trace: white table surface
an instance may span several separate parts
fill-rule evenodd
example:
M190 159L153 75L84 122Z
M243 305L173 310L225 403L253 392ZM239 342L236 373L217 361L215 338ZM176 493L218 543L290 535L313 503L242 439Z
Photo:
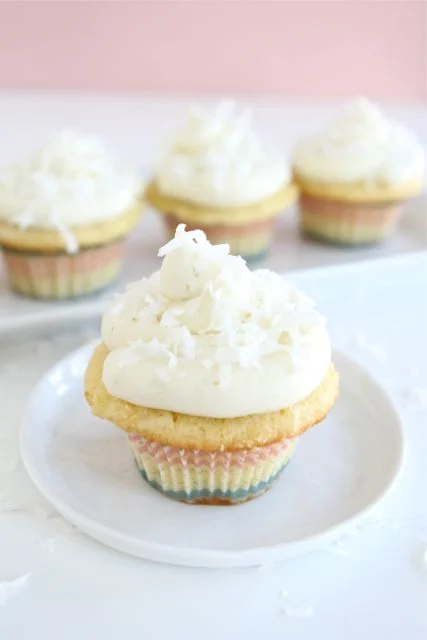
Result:
M0 92L0 166L20 158L54 131L69 128L102 136L110 143L111 148L132 165L140 168L141 174L148 177L163 140L172 134L185 118L188 103L199 101L197 97L156 96L136 94L97 94L68 92L4 91ZM427 249L427 200L423 197L410 203L396 234L385 243L376 247L353 249L326 246L302 239L298 230L296 211L292 211L281 219L271 257L264 265L281 272L298 269L363 260ZM253 107L254 124L262 135L289 156L295 142L302 134L315 129L330 118L339 107L341 103L319 104L249 98L240 103ZM165 239L159 221L150 213L142 219L138 230L130 239L128 245L128 258L122 280L135 279L150 273L157 265L156 252ZM57 312L66 314L70 306L77 306L79 302L63 304L29 301L13 295L8 291L5 274L0 261L0 320L13 326L37 314L40 319L53 308ZM416 133L427 148L427 105L383 105L389 115L404 122ZM213 98L209 102L216 102L220 97Z
M282 220L277 246L267 266L283 271L332 264L350 263L399 254L405 257L296 274L291 277L319 300L320 307L328 315L333 342L365 364L391 392L404 420L407 448L405 471L396 489L367 526L335 546L261 570L193 570L145 562L117 553L80 535L63 535L52 553L44 542L58 535L58 525L35 512L0 512L0 585L29 572L31 576L26 587L0 607L0 639L8 640L35 638L69 640L133 638L139 635L149 638L256 638L318 640L373 638L420 640L427 637L427 503L425 499L427 435L427 253L413 254L427 246L425 200L416 201L392 241L378 248L350 251L300 241L294 213ZM148 175L160 140L180 122L188 99L144 97L1 91L0 96L0 165L20 157L52 131L66 126L108 137L111 145ZM301 132L317 126L331 115L335 105L286 104L251 100L259 130L288 152ZM22 326L37 315L40 324L53 315L66 320L73 312L89 318L98 304L72 303L57 306L29 301L10 295L0 269L0 329ZM157 220L149 213L130 243L125 280L150 272L156 265L155 252L163 238ZM0 456L0 493L30 491L35 504L45 505L20 467L12 471L6 455ZM390 106L390 114L407 122L427 146L427 107ZM0 436L16 429L24 398L1 397ZM51 364L52 354L44 341L33 353L40 370ZM280 611L285 607L296 612L308 606L313 608L313 617L287 616ZM82 339L91 328L82 319ZM17 434L10 445L18 452ZM5 439L0 444L3 455L7 452ZM68 349L66 338L57 349ZM279 596L282 590L289 593L287 600ZM25 333L16 338L25 344ZM23 384L30 382L22 371ZM7 414L16 416L10 424Z
M333 342L367 367L388 389L402 415L406 442L406 463L396 488L365 525L337 544L274 566L259 569L213 570L187 569L138 560L113 551L80 535L63 534L52 552L47 541L58 536L58 522L46 518L37 510L0 513L0 582L31 573L27 585L0 608L0 639L13 640L32 638L71 640L131 638L180 638L213 640L218 638L316 640L360 639L421 640L427 637L427 503L425 499L427 435L427 253L354 265L314 270L292 275L294 281L317 299L320 307L327 315ZM10 490L15 500L31 498L33 505L44 505L22 468L11 470L7 456L0 471L1 488ZM17 453L17 424L23 398L2 398L2 419L0 435L11 434L13 451ZM49 366L49 345L44 341L34 352L34 360ZM25 372L17 368L9 372L26 385L29 381ZM297 616L309 607L313 610L310 618ZM8 415L16 415L16 424L4 423ZM56 348L66 350L66 339ZM0 365L7 363L3 350ZM287 598L280 597L282 591L288 592ZM25 349L22 333L18 338ZM292 616L280 611L286 607Z

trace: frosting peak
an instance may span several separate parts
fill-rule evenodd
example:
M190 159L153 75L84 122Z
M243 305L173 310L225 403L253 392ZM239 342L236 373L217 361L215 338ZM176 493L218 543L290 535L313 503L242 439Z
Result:
M392 185L396 185L423 178L424 168L424 150L415 137L406 127L387 118L376 104L362 98L346 106L324 130L303 140L296 146L293 163L297 172L315 181L334 182L359 182L374 181Z
M185 301L199 296L214 283L221 279L221 270L227 269L228 278L235 277L240 278L241 287L248 271L242 257L229 255L229 244L213 245L208 241L204 232L200 230L185 232L185 225L179 224L175 236L170 242L160 249L158 255L164 258L160 272L160 292L172 300L178 300Z
M341 140L345 142L351 139L358 140L366 138L382 142L386 141L389 133L389 121L385 119L378 106L364 98L360 98L354 102L347 105L343 110L330 125L331 136L337 141Z
M330 344L323 317L315 310L313 302L269 270L249 271L243 259L229 255L228 245L212 246L201 231L185 232L185 225L179 225L174 239L161 249L159 254L164 257L161 269L150 277L131 285L112 305L103 318L102 336L110 352L104 364L104 383L111 394L139 405L214 418L231 417L278 410L302 399L317 387L326 373L330 360Z
M279 191L290 181L290 172L283 158L267 148L251 128L251 113L247 110L237 114L233 102L221 102L212 112L197 105L190 110L187 122L183 129L168 146L157 168L156 181L161 191L169 196L211 206L230 207L259 202Z

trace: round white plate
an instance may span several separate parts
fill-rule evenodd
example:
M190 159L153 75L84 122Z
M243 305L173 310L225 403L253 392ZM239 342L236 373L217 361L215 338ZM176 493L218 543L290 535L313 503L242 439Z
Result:
M390 489L401 467L403 458L403 435L398 414L385 393L365 371L347 356L337 352L332 356L341 377L341 392L338 402L326 420L301 437L295 456L276 484L262 497L243 505L231 507L190 506L173 501L153 489L142 480L135 466L124 434L117 428L92 416L83 397L83 374L94 345L89 345L75 352L60 362L44 376L31 395L23 427L21 445L24 462L31 477L41 492L62 515L90 536L110 546L130 554L152 560L191 566L215 567L246 566L273 563L299 553L309 551L341 535L357 519L366 514Z

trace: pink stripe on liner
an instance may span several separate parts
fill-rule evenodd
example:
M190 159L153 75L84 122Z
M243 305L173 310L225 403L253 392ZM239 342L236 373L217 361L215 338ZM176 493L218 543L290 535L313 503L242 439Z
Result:
M300 202L301 208L314 215L317 214L323 218L336 219L345 218L357 215L358 222L369 225L370 223L377 225L390 219L391 216L397 216L401 212L404 202L375 204L371 203L351 203L323 198L318 198L303 193L300 197Z
M113 243L84 250L76 255L54 254L34 254L30 252L18 252L10 251L4 248L4 256L12 289L31 297L47 299L70 298L94 292L104 288L116 278L120 270L123 247L123 238Z
M280 441L271 445L251 449L231 451L206 451L177 448L147 440L134 434L128 437L139 469L145 479L156 488L179 500L186 502L206 504L232 504L254 498L268 489L284 468L294 453L298 438Z
M289 440L285 440L262 447L256 447L252 449L237 451L211 452L199 450L192 450L180 449L166 445L147 440L134 434L130 434L129 439L136 444L139 453L144 454L145 453L153 457L157 464L167 463L172 466L179 465L184 467L193 466L197 468L206 467L212 470L218 464L228 468L231 466L241 468L248 464L254 466L270 457L277 457L289 448Z
M87 273L92 271L95 268L101 268L120 257L122 250L122 239L112 244L82 251L74 255L60 254L47 254L34 255L29 252L13 252L5 251L9 268L13 270L15 274L25 277L29 277L34 269L37 269L37 278L49 278L56 277L65 270L72 270L73 274ZM28 262L31 261L31 270Z

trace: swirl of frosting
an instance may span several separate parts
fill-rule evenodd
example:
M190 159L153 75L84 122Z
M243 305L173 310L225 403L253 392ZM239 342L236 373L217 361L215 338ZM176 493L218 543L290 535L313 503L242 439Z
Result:
M376 105L365 99L359 99L345 108L324 130L301 141L295 148L293 162L294 169L301 175L318 182L336 182L343 183L366 182L377 182L392 185L397 185L414 180L423 180L425 161L423 148L412 133L404 126L387 118Z
M112 304L103 317L102 335L109 352L104 364L103 380L110 394L140 406L214 418L228 418L278 410L289 406L309 395L321 382L330 364L331 348L324 318L314 308L313 302L273 272L264 269L251 272L242 258L229 255L229 245L211 245L202 231L185 232L185 225L179 225L174 239L160 250L159 255L164 258L160 271L131 285Z
M142 190L142 183L136 174L119 166L97 138L82 136L67 131L56 134L22 163L13 165L0 172L0 217L24 228L33 227L55 229L63 235L67 245L72 243L72 234L69 228L103 221L118 216L134 205Z
M217 207L232 207L260 202L284 188L290 182L290 172L285 160L265 146L250 127L250 113L246 111L240 114L235 114L235 105L231 102L223 102L213 112L197 107L191 109L186 127L179 133L166 150L157 168L156 181L160 191L167 195L199 204Z

